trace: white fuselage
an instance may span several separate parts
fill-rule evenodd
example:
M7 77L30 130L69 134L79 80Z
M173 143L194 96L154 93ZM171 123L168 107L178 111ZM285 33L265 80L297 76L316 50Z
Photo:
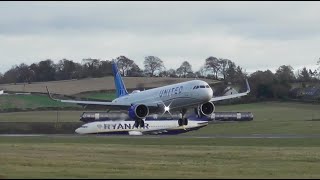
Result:
M183 126L179 126L177 120L164 120L159 119L155 120L146 120L144 128L138 127L139 128L134 127L135 121L123 121L125 120L117 121L98 121L85 124L75 130L76 133L81 134L122 134L137 135L141 135L148 132L148 134L176 134L185 132L203 127L207 125L209 121L201 120L189 120L187 125Z
M205 81L199 80L194 80L175 84L147 90L139 92L134 92L130 94L118 98L112 101L118 103L142 104L151 104L157 102L163 102L167 107L170 103L170 109L181 108L186 108L190 106L197 105L208 102L213 97L213 92L211 88Z

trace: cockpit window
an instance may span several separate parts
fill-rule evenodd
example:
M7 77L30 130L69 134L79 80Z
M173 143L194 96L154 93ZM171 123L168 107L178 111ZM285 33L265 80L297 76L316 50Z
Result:
M209 85L206 85L206 88L210 88Z
M204 88L206 88L206 86L202 85L198 86L194 86L193 89ZM208 85L208 87L209 87L209 86Z
M83 128L87 128L87 126L80 126Z

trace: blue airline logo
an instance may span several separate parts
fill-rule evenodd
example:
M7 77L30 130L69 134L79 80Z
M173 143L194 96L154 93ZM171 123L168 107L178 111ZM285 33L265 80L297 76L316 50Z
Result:
M174 94L178 94L182 93L183 87L184 86L180 86L180 87L173 88L162 90L160 91L159 96L160 97L166 97L166 96L170 97Z

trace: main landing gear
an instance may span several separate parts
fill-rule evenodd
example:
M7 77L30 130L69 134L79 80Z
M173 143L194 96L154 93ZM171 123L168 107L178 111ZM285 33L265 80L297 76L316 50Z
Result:
M144 126L144 120L142 119L136 119L134 125L134 127L138 128L140 126L142 129Z
M188 124L188 119L186 118L181 118L183 119L179 119L178 122L179 126L183 126Z

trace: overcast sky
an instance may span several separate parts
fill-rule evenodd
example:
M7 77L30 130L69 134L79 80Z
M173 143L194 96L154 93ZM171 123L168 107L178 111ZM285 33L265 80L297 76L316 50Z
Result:
M110 60L122 55L134 60L142 69L145 56L153 55L163 60L166 67L177 69L185 59L190 62L194 71L198 70L208 56L230 59L250 73L259 70L274 70L282 65L291 65L296 70L305 66L314 68L320 56L320 2L207 2L83 2L0 2L0 72L4 73L14 65L24 63L29 64L50 58L56 63L64 57L80 63L83 58L98 58L102 60Z

